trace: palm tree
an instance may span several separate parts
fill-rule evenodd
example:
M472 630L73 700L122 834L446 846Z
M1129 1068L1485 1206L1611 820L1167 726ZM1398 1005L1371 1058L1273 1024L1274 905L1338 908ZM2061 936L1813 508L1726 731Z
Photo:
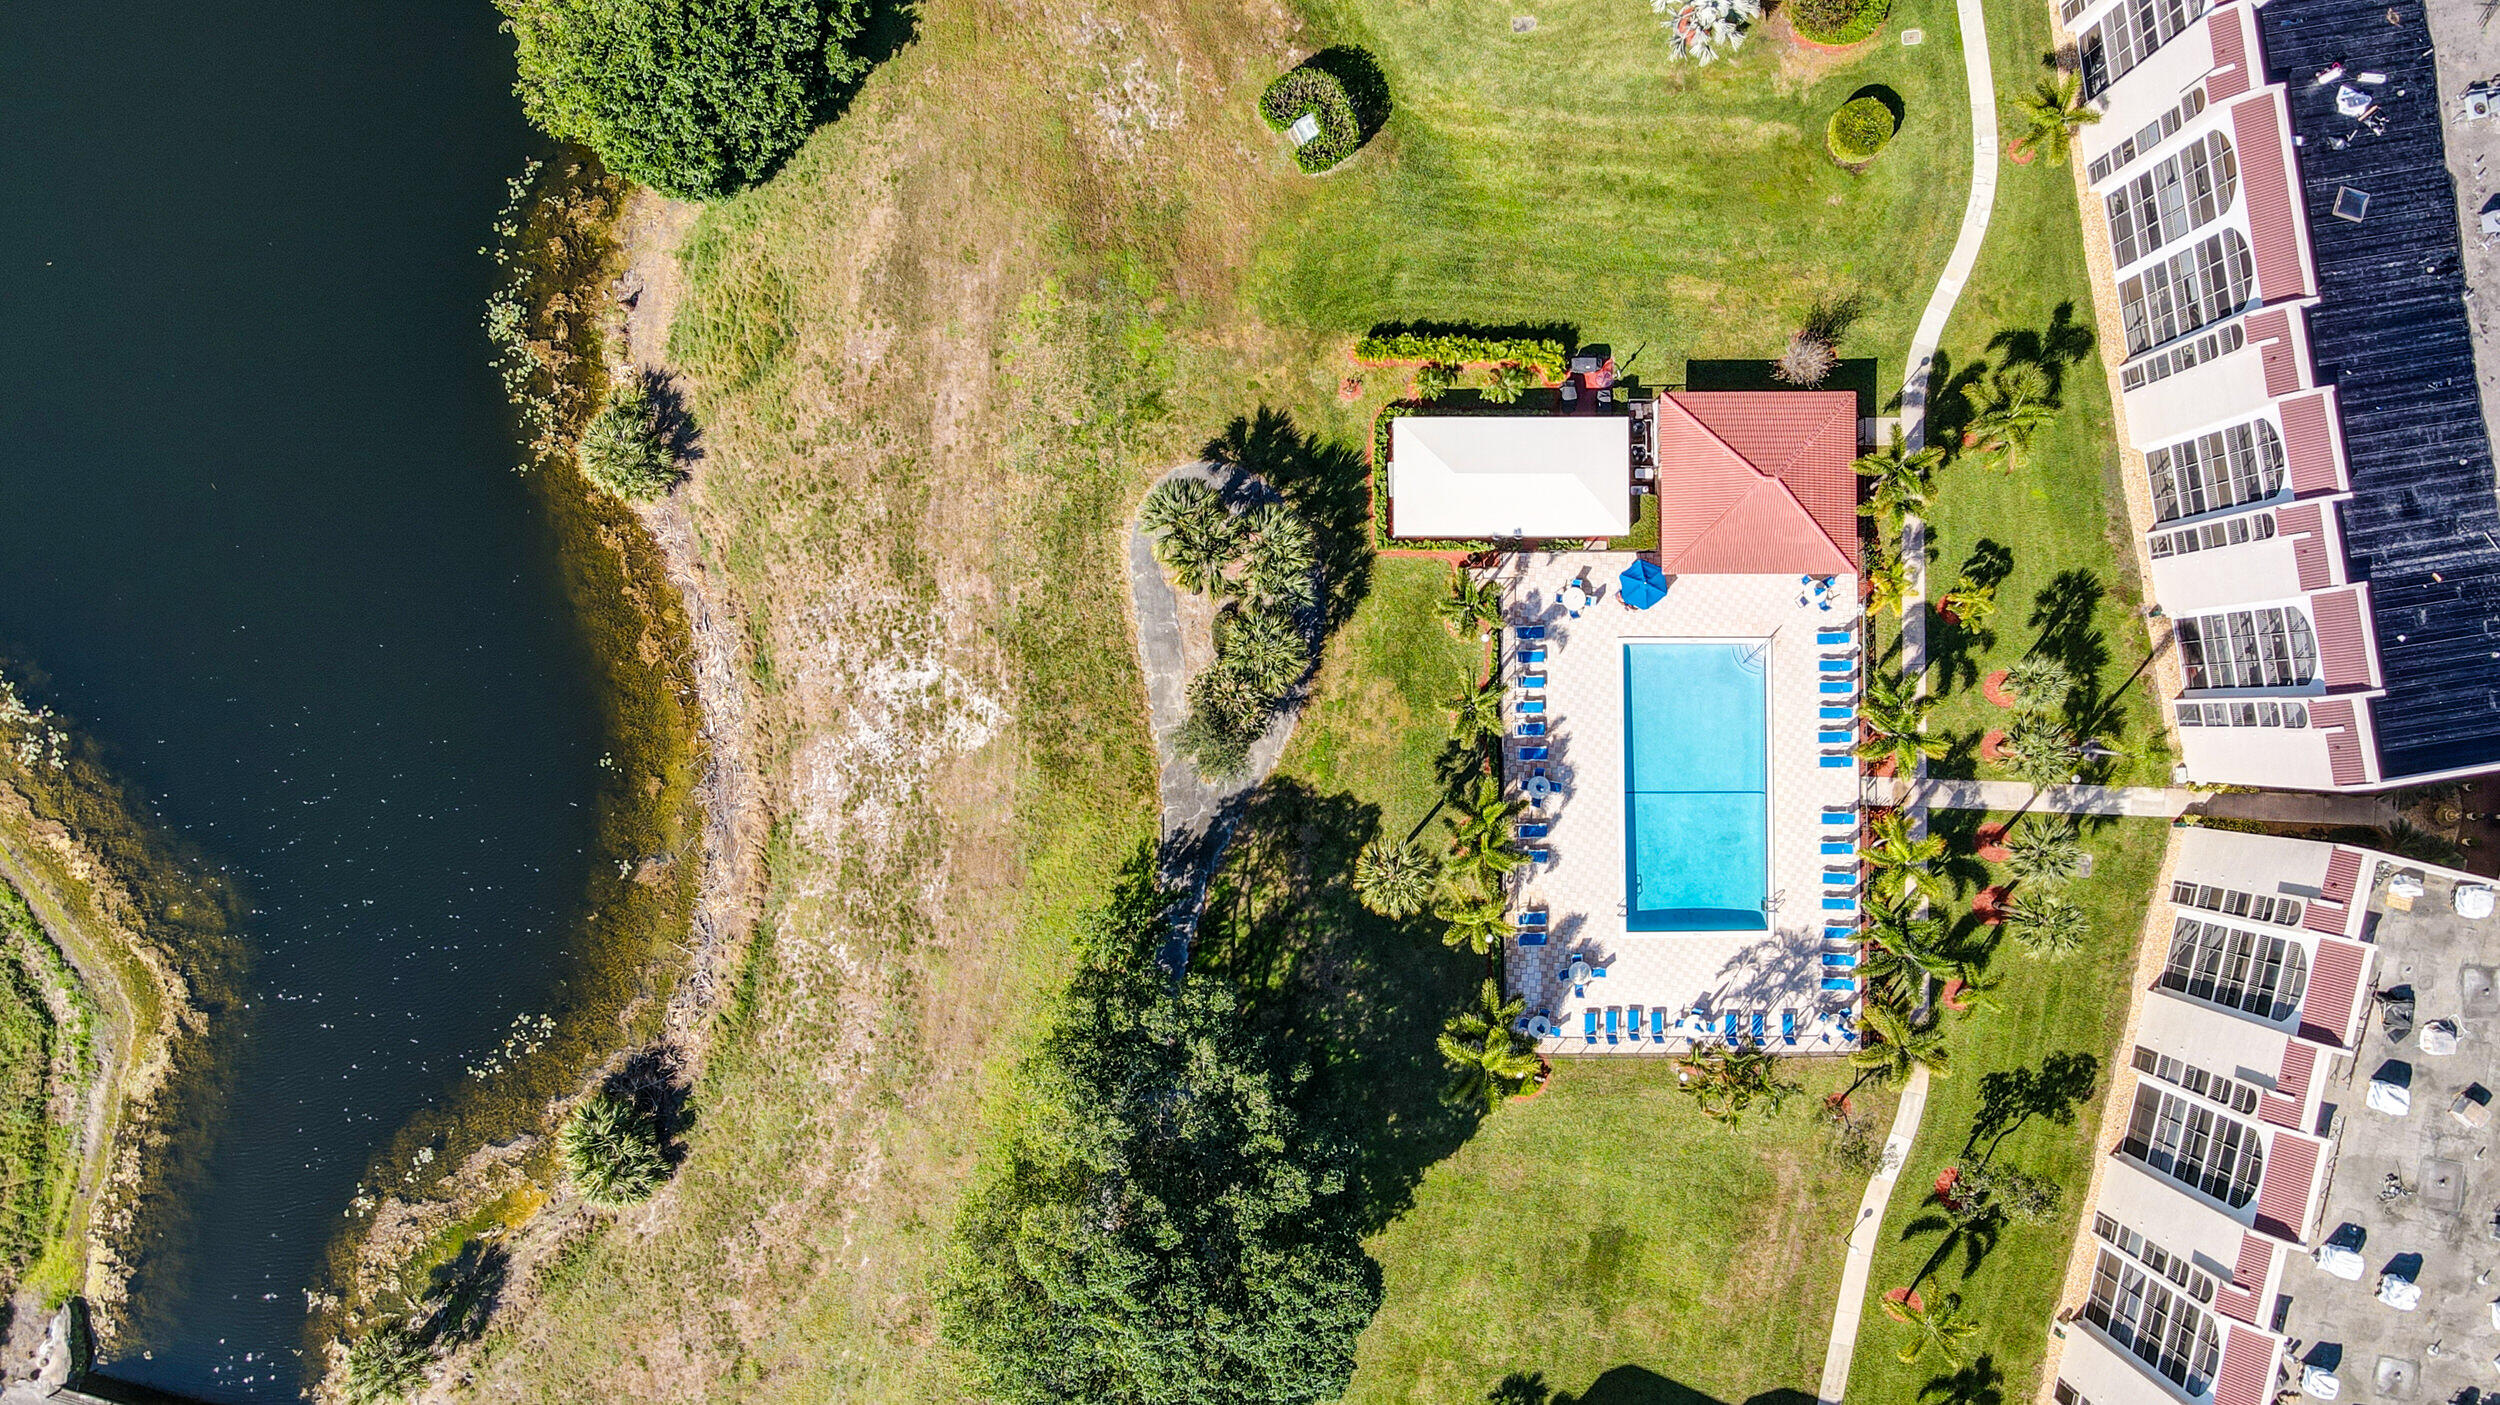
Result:
M1878 547L1870 554L1866 567L1870 610L1876 613L1889 611L1905 616L1909 601L1910 577L1903 559L1879 539Z
M1454 712L1453 737L1461 747L1475 747L1499 741L1505 733L1506 688L1498 678L1479 684L1470 681L1464 689L1445 703Z
M1499 782L1480 776L1451 801L1456 812L1444 818L1452 838L1453 851L1448 867L1453 878L1465 884L1496 881L1525 861L1525 854L1515 846L1512 826L1522 803L1504 794Z
M2027 896L2017 901L2007 913L2008 922L2016 939L2035 955L2052 958L2067 955L2080 948L2090 936L2090 921L2082 909L2064 896L2053 892Z
M2060 710L2075 687L2074 676L2064 663L2051 656L2031 653L2020 660L2008 670L2005 686L2026 709L2053 713Z
M1316 537L1306 520L1283 503L1269 502L1251 510L1243 520L1253 538L1240 582L1249 598L1272 609L1293 610L1308 607L1315 599Z
M1353 887L1359 901L1370 911L1394 919L1409 917L1425 909L1439 875L1439 863L1419 844L1376 839L1358 853L1353 873Z
M2082 867L2083 847L2072 825L2034 820L2027 820L2003 841L2009 855L2006 865L2016 878L2027 883L2057 884L2074 877Z
M1207 484L1194 479L1171 479L1158 486L1148 497L1140 512L1139 526L1156 535L1155 553L1183 588L1201 594L1222 594L1229 588L1224 573L1239 553L1242 539L1242 524Z
M1488 402L1506 404L1515 403L1534 383L1534 375L1527 367L1515 362L1505 362L1493 367L1482 395Z
M1794 1095L1802 1091L1802 1084L1777 1076L1774 1056L1761 1050L1731 1050L1723 1046L1710 1046L1679 1059L1680 1086L1695 1099L1705 1115L1734 1130L1745 1111L1759 1101L1767 1112L1776 1114Z
M649 1199L668 1171L658 1126L628 1098L602 1091L594 1094L578 1105L560 1126L558 1141L560 1160L575 1189L592 1206L610 1208Z
M1997 587L1993 584L1982 584L1966 574L1957 578L1954 586L1937 601L1939 609L1949 612L1964 624L1977 625L1993 616L1998 606Z
M1939 919L1920 915L1920 900L1914 896L1870 893L1866 910L1867 924L1860 934L1861 952L1860 974L1872 985L1893 986L1900 1003L1907 1004L1908 989L1915 986L1923 1009L1935 982L1970 978L1972 968L1948 947L1945 924Z
M1479 579L1462 567L1454 567L1451 593L1436 604L1436 611L1462 638L1472 633L1481 639L1489 637L1502 621L1502 600L1498 584L1491 579Z
M1944 462L1942 450L1931 447L1908 451L1902 432L1896 425L1888 448L1860 457L1851 465L1856 474L1869 480L1869 501L1860 511L1881 521L1891 521L1906 513L1915 514L1926 504L1934 471Z
M1965 1362L1961 1344L1980 1330L1980 1325L1962 1316L1962 1300L1958 1294L1948 1294L1932 1308L1896 1299L1888 1294L1882 1299L1887 1316L1911 1329L1897 1355L1902 1364L1915 1365L1932 1349L1947 1367L1959 1367Z
M1469 948L1481 954L1490 952L1511 931L1506 903L1501 896L1450 894L1434 910L1446 925L1442 938L1447 946Z
M1868 826L1871 839L1860 856L1874 871L1871 887L1879 893L1940 899L1946 894L1941 877L1928 866L1946 856L1946 844L1936 835L1914 836L1910 815L1901 809L1878 811Z
M2050 398L2051 386L2046 372L2030 362L2015 362L1998 368L1962 390L1974 414L1965 431L1970 443L2008 454L2008 468L2027 447L2035 434L2055 421L2056 409Z
M1859 709L1859 719L1871 737L1859 744L1856 753L1863 760L1891 759L1904 778L1915 774L1919 760L1943 755L1948 748L1946 741L1923 730L1934 699L1918 695L1909 679L1888 671L1870 671Z
M2041 77L2031 93L2016 98L2014 104L2021 133L2015 144L2025 150L2036 152L2054 162L2065 161L2073 135L2080 126L2098 122L2103 115L2080 102L2081 75L2070 73L2055 77Z
M1451 1018L1436 1041L1442 1055L1456 1075L1442 1095L1451 1105L1492 1112L1537 1071L1541 1062L1512 1024L1524 1010L1524 999L1504 999L1497 980L1485 979L1474 1005Z
M2073 780L2082 752L2066 726L2042 714L2026 713L2015 720L2000 748L2001 760L2016 777L2039 787L2061 786Z
M1219 621L1217 652L1219 666L1237 674L1258 697L1278 699L1302 677L1310 658L1307 640L1288 617L1264 610L1243 611L1229 608Z
M1907 1016L1883 1006L1870 1004L1863 1013L1862 1027L1871 1038L1849 1057L1851 1063L1881 1081L1905 1080L1915 1068L1925 1068L1933 1078L1950 1077L1950 1054L1943 1035L1931 1021L1914 1025Z

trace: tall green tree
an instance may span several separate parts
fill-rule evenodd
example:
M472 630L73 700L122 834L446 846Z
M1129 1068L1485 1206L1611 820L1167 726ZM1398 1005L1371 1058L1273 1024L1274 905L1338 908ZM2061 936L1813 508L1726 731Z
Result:
M2051 958L2067 955L2079 949L2090 937L2090 923L2087 914L2075 903L2057 893L2029 894L2013 903L2006 920L2016 940L2036 955Z
M1425 910L1439 876L1439 865L1420 844L1382 839L1366 845L1357 855L1352 884L1359 901L1370 911L1395 919L1407 917Z
M1480 954L1490 953L1511 931L1507 902L1499 895L1463 889L1445 894L1433 911L1445 924L1443 935L1444 945L1472 950Z
M1489 402L1503 404L1515 403L1535 382L1535 374L1527 367L1515 362L1504 362L1493 367L1482 395Z
M2036 653L2027 655L2008 670L2005 685L2025 710L2055 714L2062 710L2075 685L2074 675L2064 663L2051 656Z
M667 1173L668 1165L659 1128L653 1118L628 1097L603 1091L591 1095L573 1109L559 1128L558 1149L567 1177L584 1200L595 1206L614 1207L649 1199Z
M2072 733L2062 724L2045 715L2027 712L2015 718L1999 748L2001 761L2013 775L2039 788L2053 787L2072 783L2082 761L2082 752Z
M1940 900L1948 893L1942 877L1930 866L1944 859L1947 847L1941 836L1916 834L1909 814L1902 808L1877 811L1866 825L1867 841L1861 848L1861 860L1874 871L1871 886L1881 895Z
M1903 778L1914 776L1919 760L1943 755L1949 747L1943 739L1924 730L1934 699L1918 694L1912 681L1890 670L1869 670L1859 709L1859 721L1869 736L1855 749L1859 758L1871 760L1890 758Z
M1485 746L1501 741L1506 731L1506 686L1496 678L1480 683L1468 679L1463 689L1445 702L1453 711L1453 737L1463 749Z
M1010 1133L962 1208L940 1303L945 1338L964 1355L978 1393L1007 1405L1058 1405L1070 1401L1166 1402L1170 1405L1314 1405L1341 1397L1352 1371L1355 1343L1381 1300L1380 1273L1361 1248L1362 1216L1344 1170L1349 1152L1305 1122L1296 1105L1305 1077L1243 1012L1223 980L1193 972L1175 982L1153 954L1168 935L1170 903L1139 864L1089 926L1061 1013L1019 1072L1036 1112Z
M1908 451L1902 431L1896 425L1888 448L1857 458L1852 466L1855 473L1868 481L1868 500L1861 511L1889 527L1897 526L1902 515L1918 513L1928 501L1934 472L1945 459L1942 450L1932 447Z
M2081 126L2098 122L2104 115L2081 101L2081 74L2071 73L2039 79L2031 91L2014 99L2016 146L2058 163L2066 160L2074 134Z
M1289 611L1307 608L1316 600L1315 572L1318 558L1317 538L1306 520L1286 504L1269 501L1243 515L1250 542L1239 581L1247 598L1271 611Z
M2007 867L2018 880L2028 883L2058 884L2071 879L2080 871L2084 854L2082 843L2070 823L2031 819L2022 822L2003 841L2008 852Z
M1468 886L1489 885L1525 862L1525 854L1516 846L1513 826L1522 803L1506 795L1497 781L1479 776L1451 799L1451 813L1443 818L1451 836L1452 853L1446 867L1453 879Z
M1443 1058L1453 1071L1453 1079L1443 1093L1450 1105L1491 1113L1537 1071L1540 1063L1525 1036L1518 1033L1512 1024L1524 1010L1524 999L1505 999L1497 979L1485 979L1474 1004L1451 1018L1436 1041Z
M1759 1105L1765 1113L1776 1115L1795 1095L1803 1091L1803 1085L1780 1076L1775 1058L1761 1049L1732 1049L1713 1044L1679 1059L1679 1087L1695 1099L1704 1115L1734 1130L1747 1112Z
M853 51L868 8L862 0L497 0L515 40L519 93L528 116L552 136L590 147L612 171L680 199L712 199L733 193L765 177L804 140L831 85L864 74L868 63Z
M1148 496L1140 511L1139 526L1156 537L1155 553L1183 588L1199 594L1222 595L1231 589L1225 574L1242 552L1246 526L1205 482L1179 477L1159 484Z
M1480 578L1464 568L1453 566L1451 592L1436 604L1436 612L1461 636L1490 636L1502 623L1502 599L1499 583L1488 578Z
M1962 390L1973 414L1965 430L1968 441L1981 448L2006 454L2009 466L2025 452L2038 433L2055 421L2057 411L2048 374L2031 362L2016 362L1999 367Z

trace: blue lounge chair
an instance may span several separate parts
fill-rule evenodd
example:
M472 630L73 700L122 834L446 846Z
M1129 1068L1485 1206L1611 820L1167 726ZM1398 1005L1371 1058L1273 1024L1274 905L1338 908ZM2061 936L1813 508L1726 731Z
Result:
M1609 976L1609 968L1601 966L1592 965L1590 974L1592 979L1605 978Z
M1854 898L1845 896L1827 896L1821 899L1821 909L1828 911L1855 911L1857 907Z
M1851 742L1854 735L1850 730L1823 730L1818 732L1818 745L1845 745Z
M1522 674L1516 685L1523 689L1532 690L1540 690L1546 686L1547 676L1541 673Z
M1731 1011L1724 1013L1722 1027L1722 1038L1732 1046L1739 1039L1740 1017L1736 1012Z
M1546 651L1542 648L1519 650L1516 656L1519 663L1526 664L1542 664L1546 659Z
M1818 671L1825 673L1846 673L1855 671L1855 664L1853 660L1842 658L1826 658L1818 661Z
M1609 1044L1619 1043L1622 1020L1621 1008L1609 1006L1605 1012L1605 1023L1606 1039Z
M1852 766L1854 762L1854 757L1844 754L1828 754L1820 757L1819 761L1821 768L1839 768Z
M1844 721L1854 718L1854 708L1843 705L1822 705L1819 710L1820 718L1826 720Z
M1526 851L1529 862L1536 864L1546 864L1550 862L1550 850L1543 848L1532 848ZM1602 970L1599 974L1603 974Z
M1546 701L1540 697L1533 697L1522 700L1518 706L1518 711L1523 714L1542 714L1546 709Z
M1665 1043L1668 1039L1667 1026L1667 1018L1663 1007L1652 1007L1650 1011L1650 1020L1652 1037L1655 1042Z
M1854 684L1848 680L1833 679L1823 681L1818 689L1822 694L1839 695L1854 693Z
M1547 926L1549 914L1544 910L1535 910L1521 913L1517 919L1519 926L1541 928Z
M1550 747L1543 745L1519 747L1516 758L1523 762L1543 761L1549 759Z
M1546 945L1548 941L1548 933L1544 928L1522 929L1518 934L1518 946L1522 948L1539 947Z
M1761 1011L1754 1011L1750 1017L1751 1043L1758 1046L1765 1042L1766 1024L1766 1014Z
M1828 941L1854 941L1857 933L1853 927L1836 925L1826 925L1823 938Z
M1517 837L1524 839L1544 838L1548 835L1551 826L1541 823L1519 825L1517 829Z
M1541 625L1521 625L1513 627L1515 640L1523 641L1542 640L1546 638L1546 627Z
M1854 826L1857 822L1857 816L1854 810L1828 810L1823 811L1822 822L1827 825L1845 825Z
M1849 856L1855 851L1854 842L1825 840L1821 843L1820 850L1821 854L1827 856Z
M1826 868L1823 873L1823 881L1826 886L1832 888L1854 888L1858 884L1860 876L1856 869L1838 869Z
M1796 1014L1794 1010L1782 1010L1781 1015L1782 1042L1784 1046L1794 1046L1797 1042Z
M1826 952L1821 955L1821 962L1826 967L1853 968L1857 963L1857 959L1853 954L1842 952Z
M1816 643L1824 646L1845 645L1851 641L1851 634L1845 627L1818 631Z
M1584 1036L1586 1044L1593 1045L1598 1042L1598 1014L1594 1009L1584 1010Z
M1529 721L1520 723L1515 734L1520 737L1540 737L1546 735L1547 728L1545 723L1541 721Z
M1846 991L1853 992L1857 989L1854 979L1842 977L1827 977L1821 981L1821 989L1828 991Z

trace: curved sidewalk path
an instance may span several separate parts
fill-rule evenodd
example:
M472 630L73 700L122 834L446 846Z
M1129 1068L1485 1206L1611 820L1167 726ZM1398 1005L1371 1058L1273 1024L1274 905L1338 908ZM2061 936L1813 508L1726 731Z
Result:
M1298 704L1284 707L1252 749L1246 770L1222 782L1206 782L1177 748L1177 738L1188 717L1187 668L1178 597L1153 552L1154 538L1130 523L1129 573L1137 640L1159 770L1160 868L1164 880L1187 891L1162 962L1177 975L1184 967L1207 885L1249 796L1275 766L1293 730ZM1172 468L1156 483L1186 478L1204 482L1228 497L1237 491L1237 470L1203 461Z
M1901 415L1905 446L1912 452L1926 446L1928 383L1944 330L1978 260L1992 215L1999 170L1999 139L1993 73L1983 0L1956 0L1972 129L1972 177L1963 219L1948 261L1914 333L1902 384ZM1871 1177L1851 1232L1818 1395L1821 1405L1839 1405L1845 1394L1862 1318L1875 1248L1894 1186L1924 1117L1929 1078L1922 1067L1907 1081L1887 1143L1887 1166ZM1912 605L1925 598L1925 524L1913 514L1904 516L1902 549ZM1904 605L1902 634L1904 671L1924 686L1927 657L1924 611ZM1914 807L1913 817L1923 833L1924 811Z

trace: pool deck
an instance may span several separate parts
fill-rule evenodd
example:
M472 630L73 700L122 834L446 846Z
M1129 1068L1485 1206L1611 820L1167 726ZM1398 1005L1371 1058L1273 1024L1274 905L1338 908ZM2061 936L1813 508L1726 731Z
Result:
M1544 1054L1673 1054L1692 1048L1695 1031L1676 1022L1697 1005L1709 1010L1715 1030L1726 1011L1739 1013L1746 1033L1759 1010L1772 1052L1839 1052L1853 1046L1829 1016L1855 1008L1854 992L1824 990L1823 953L1846 949L1825 939L1826 918L1854 926L1854 913L1824 911L1825 881L1826 863L1854 870L1852 859L1823 857L1822 840L1855 832L1821 822L1825 807L1854 808L1860 791L1856 766L1825 768L1816 734L1826 726L1854 730L1853 722L1820 723L1820 706L1855 702L1855 673L1824 673L1819 661L1839 654L1857 662L1856 581L1840 576L1829 613L1797 602L1802 590L1796 575L1678 577L1663 602L1644 612L1627 609L1615 598L1617 575L1635 559L1631 553L1577 552L1507 556L1496 570L1509 623L1545 625L1545 736L1505 744L1506 783L1519 795L1540 763L1556 791L1521 820L1550 826L1546 837L1522 843L1549 850L1550 862L1529 866L1514 887L1513 913L1545 911L1550 935L1544 946L1513 946L1506 964L1512 989L1559 1028L1538 1044ZM1770 648L1768 931L1722 932L1627 932L1627 861L1621 642L1631 639L1765 641ZM1641 1008L1644 1037L1609 1041L1602 1029L1606 1010ZM1575 578L1593 586L1594 603L1574 620L1559 603L1562 589ZM1606 969L1575 992L1567 973L1574 956ZM1648 1038L1649 1009L1669 1011L1668 1040ZM1514 685L1522 671L1506 630L1503 669ZM1817 645L1818 631L1849 629L1848 647ZM1543 763L1519 761L1519 747L1543 743L1551 752ZM1798 1042L1782 1044L1780 1015L1796 1011ZM1825 695L1819 684L1835 677L1851 681L1849 696ZM1583 1038L1584 1010L1601 1017L1596 1043ZM1524 694L1514 687L1509 704L1514 735Z

